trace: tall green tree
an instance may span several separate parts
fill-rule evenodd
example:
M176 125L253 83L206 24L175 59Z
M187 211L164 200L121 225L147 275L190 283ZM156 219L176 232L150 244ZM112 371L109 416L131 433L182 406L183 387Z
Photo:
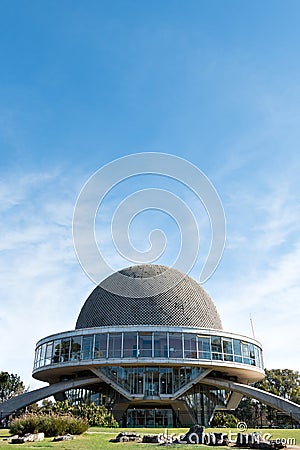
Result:
M241 421L246 423L248 427L253 427L266 425L269 421L267 414L267 407L256 400L247 397L243 397L238 407L235 412L236 417Z
M25 386L18 375L16 374L10 374L7 372L1 371L0 374L0 402L2 403L12 398L13 397L23 393L25 390Z
M255 386L261 389L279 396L286 399L300 404L300 372L287 369L273 369L269 370L265 370L266 377L262 381L255 384Z
M288 369L265 369L265 378L261 381L255 384L254 386L265 391L269 392L296 403L300 404L300 372ZM236 416L241 420L245 421L248 426L267 425L277 422L278 414L275 409L264 405L256 400L244 397L236 411ZM280 413L282 424L291 424L291 418Z

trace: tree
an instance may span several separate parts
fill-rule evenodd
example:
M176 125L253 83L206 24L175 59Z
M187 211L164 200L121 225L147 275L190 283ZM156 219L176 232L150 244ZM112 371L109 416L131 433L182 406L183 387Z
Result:
M288 369L273 369L269 370L265 369L265 378L261 381L256 383L254 386L265 391L272 393L286 399L300 404L300 376L299 372ZM236 411L236 416L241 420L247 423L248 426L253 426L271 425L279 420L277 411L269 406L266 406L256 400L244 397ZM281 425L291 425L291 418L288 416L284 417L284 413L280 413L281 421Z
M2 371L1 373L0 371L0 402L2 403L18 395L23 393L25 391L25 387L19 376L16 374L10 374L7 372Z
M238 407L235 412L237 418L241 421L246 423L248 427L257 427L257 426L261 427L269 422L267 418L267 410L266 406L262 404L258 401L254 399L247 397L243 397Z
M265 370L266 377L262 381L255 384L255 386L261 389L279 396L283 398L300 404L300 372L287 369L275 369L269 370Z

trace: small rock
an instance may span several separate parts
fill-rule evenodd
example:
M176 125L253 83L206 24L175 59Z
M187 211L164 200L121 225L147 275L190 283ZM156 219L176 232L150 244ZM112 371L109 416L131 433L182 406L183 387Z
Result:
M159 436L160 435L144 435L142 441L144 443L160 443Z
M25 440L25 442L38 442L43 441L45 437L44 433L36 433L34 434L28 434L24 436Z
M110 442L127 442L132 441L136 442L140 441L140 436L138 433L132 432L120 432L116 437L116 438L110 440Z
M70 434L68 434L61 436L57 436L53 438L53 442L65 441L74 439L74 436Z
M39 442L44 440L44 433L36 433L34 434L28 433L23 436L19 436L17 435L12 437L10 441L11 444L18 444L28 442Z

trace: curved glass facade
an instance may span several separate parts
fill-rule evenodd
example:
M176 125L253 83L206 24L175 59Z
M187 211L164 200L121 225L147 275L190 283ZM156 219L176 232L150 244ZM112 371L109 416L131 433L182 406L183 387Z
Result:
M168 359L196 360L235 363L250 365L263 369L262 352L260 347L252 342L238 337L219 335L210 335L196 331L151 331L130 331L96 332L90 334L69 332L56 337L52 336L42 341L36 348L34 366L34 371L47 366L78 361L97 360L102 361L108 359L133 359L137 360L158 358Z
M99 370L110 379L126 390L131 395L148 397L157 396L165 396L170 397L183 387L198 377L204 370L200 367L192 367L188 366L176 367L146 366L105 366Z

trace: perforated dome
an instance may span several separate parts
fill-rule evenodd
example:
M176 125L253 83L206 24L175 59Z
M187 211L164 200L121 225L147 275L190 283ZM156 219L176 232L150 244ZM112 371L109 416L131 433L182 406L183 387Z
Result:
M125 326L148 325L193 327L217 329L222 329L221 319L211 298L199 284L188 276L172 268L159 265L139 265L124 269L111 275L96 287L87 299L80 312L76 325L76 329L84 328L110 326ZM134 278L143 283L138 286L138 292L132 290L132 282Z

